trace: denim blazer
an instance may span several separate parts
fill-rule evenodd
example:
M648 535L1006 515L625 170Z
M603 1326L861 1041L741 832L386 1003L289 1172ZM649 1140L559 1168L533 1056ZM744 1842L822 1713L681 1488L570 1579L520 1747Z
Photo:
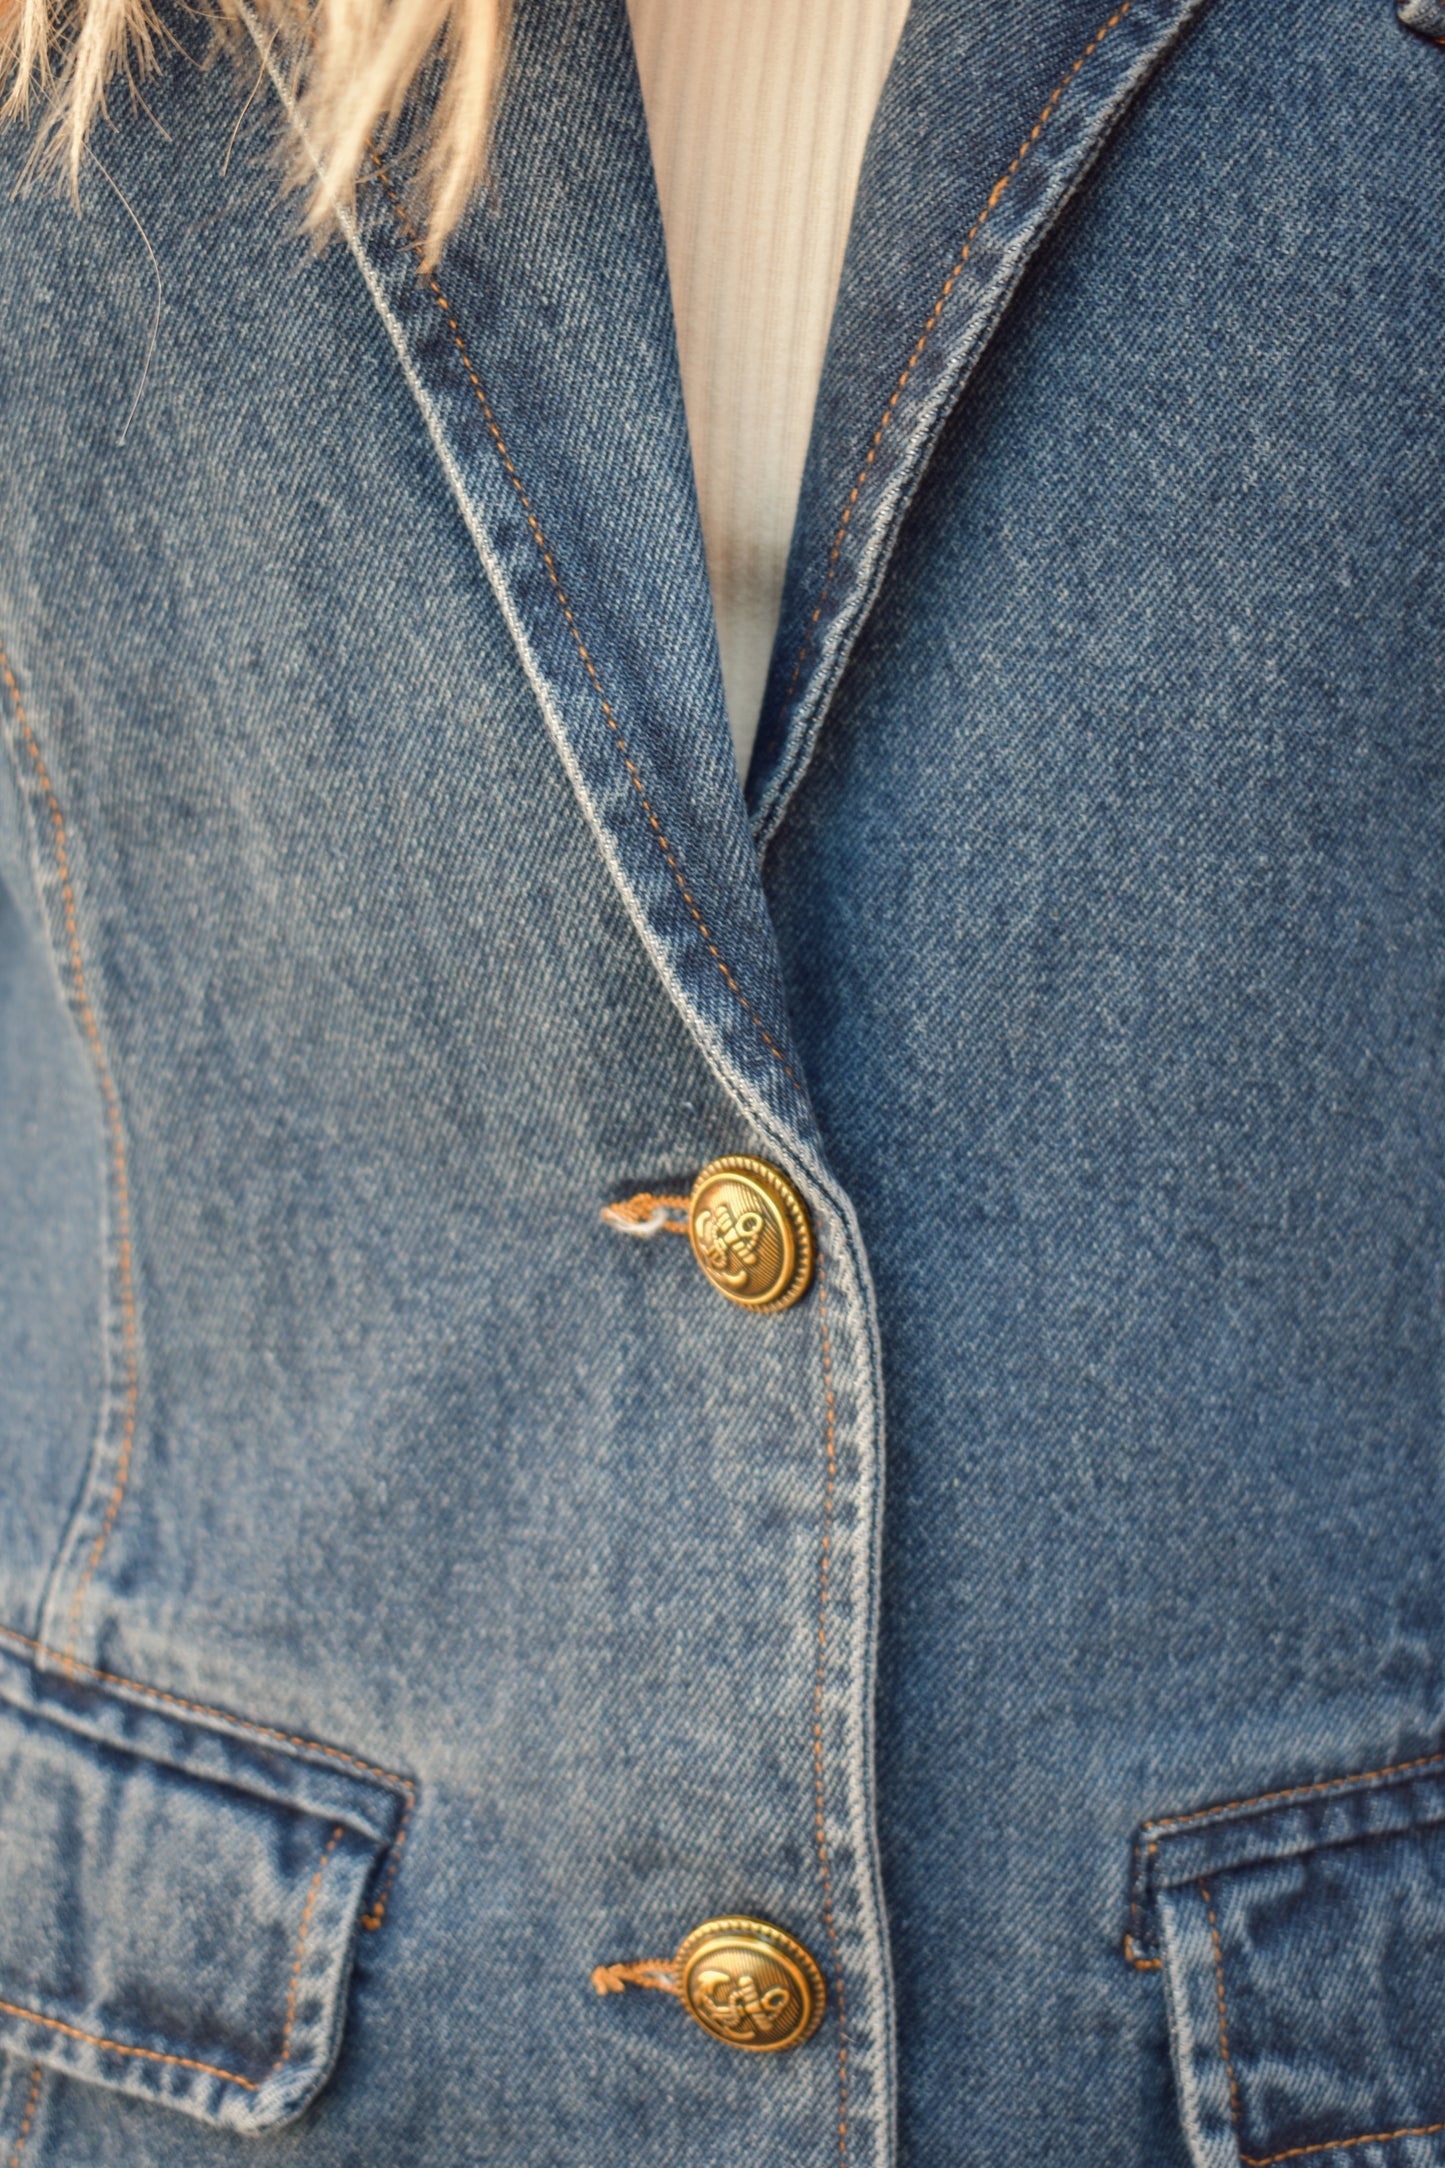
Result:
M264 34L237 79L180 11L162 71L97 134L74 206L19 179L24 133L0 142L0 2161L7 2168L463 2168L1186 2168L1428 2168L1445 2162L1445 1106L1445 8L1424 0L916 0L870 143L813 432L762 728L745 793L732 767L648 149L623 0L521 0L491 184L431 270L385 145L338 242L311 254L273 171L286 83ZM780 1169L811 1214L818 1264L805 1298L773 1316L725 1300L680 1238L698 1171L734 1153ZM685 1937L729 1918L786 1930L817 1965L810 2039L764 2054L736 1966L710 2032L682 1990Z

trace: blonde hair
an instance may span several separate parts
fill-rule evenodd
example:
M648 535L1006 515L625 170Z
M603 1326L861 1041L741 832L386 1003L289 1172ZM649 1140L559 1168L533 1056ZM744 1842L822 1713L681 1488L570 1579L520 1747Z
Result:
M488 135L505 56L511 0L249 0L199 0L201 15L237 50L254 51L246 31L259 22L267 55L277 58L290 80L300 130L292 149L291 178L309 191L308 225L324 233L339 207L349 209L371 144L394 137L416 79L435 62L440 84L408 146L409 189L429 258L434 259L485 172ZM60 168L78 190L88 136L118 76L133 89L159 66L159 48L169 40L153 0L0 0L0 118L24 118L37 103L44 107L31 165Z

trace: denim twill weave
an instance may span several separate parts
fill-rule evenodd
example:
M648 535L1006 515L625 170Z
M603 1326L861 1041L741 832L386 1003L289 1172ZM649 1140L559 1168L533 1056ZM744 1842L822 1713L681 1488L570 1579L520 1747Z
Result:
M282 71L248 108L189 17L143 111L101 134L75 210L44 191L3 195L0 310L0 2160L9 2168L194 2168L271 2154L311 2168L532 2164L1146 2168L1434 2168L1445 2160L1440 1437L1445 1014L1445 478L1437 376L1445 290L1445 53L1386 0L914 1L861 181L753 773L739 789L722 698L644 123L622 1L521 0L490 188L429 275L386 147L338 244L310 256L273 181ZM595 1970L664 1967L693 1927L728 1913L777 1921L814 1954L828 1989L822 2027L787 2056L737 2056L644 1986L598 1995ZM749 1317L708 1287L657 1204L730 1152L770 1159L808 1200L821 1256L813 1291L780 1317Z

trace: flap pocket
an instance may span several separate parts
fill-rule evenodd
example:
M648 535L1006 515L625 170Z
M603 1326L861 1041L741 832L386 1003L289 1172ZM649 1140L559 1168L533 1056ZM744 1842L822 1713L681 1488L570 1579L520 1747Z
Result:
M37 1672L17 1651L0 1647L0 2049L237 2132L265 2132L299 2114L323 2085L337 2050L355 1933L404 1826L412 1786L326 1748L288 1739L139 1687L82 1685Z
M1445 1755L1153 1823L1140 1836L1131 1956L1162 1968L1185 2133L1195 2168L1258 2168L1310 2158L1323 2168L1371 2168L1445 2168Z

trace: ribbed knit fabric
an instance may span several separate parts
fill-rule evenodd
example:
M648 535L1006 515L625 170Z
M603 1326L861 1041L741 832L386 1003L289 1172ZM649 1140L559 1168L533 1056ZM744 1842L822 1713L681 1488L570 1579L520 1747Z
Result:
M908 0L628 0L664 222L686 404L731 725L740 767L745 771L758 721L817 389L866 139L907 11Z

